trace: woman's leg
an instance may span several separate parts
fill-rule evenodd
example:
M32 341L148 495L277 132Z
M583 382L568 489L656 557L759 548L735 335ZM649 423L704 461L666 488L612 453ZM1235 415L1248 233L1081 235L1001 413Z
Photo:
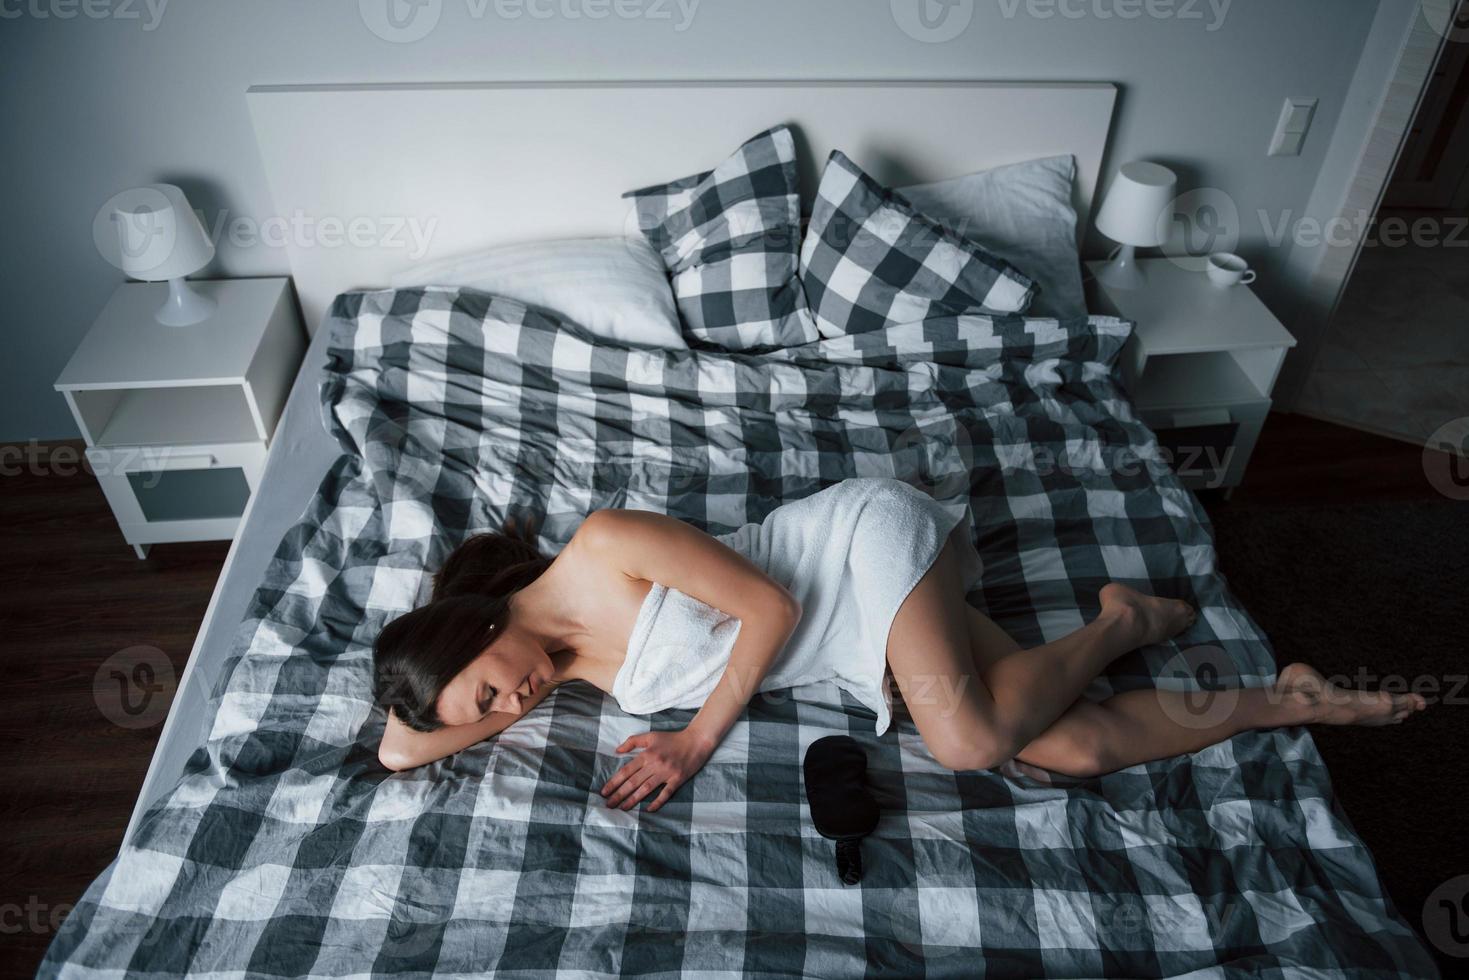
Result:
M1152 690L1129 691L1101 702L1078 700L1040 735L1017 753L1019 761L1074 777L1098 776L1144 762L1198 751L1247 730L1317 723L1375 725L1399 722L1426 705L1422 696L1355 691L1327 684L1319 673L1305 664L1291 664L1281 671L1274 686L1216 692L1211 697L1231 699L1223 713L1211 710L1219 705L1200 706L1198 693ZM1026 654L1013 639L986 616L970 608L969 621L976 665L983 676L1011 654Z
M1024 656L998 657L981 671L975 659L969 621L971 610L965 599L954 547L959 546L952 537L934 564L904 602L892 624L887 650L889 667L922 736L937 760L953 769L991 768L1013 757L1056 721L1080 696L1085 687L1113 660L1132 649L1173 636L1193 622L1194 610L1181 601L1151 597L1112 583L1101 592L1102 612L1090 624L1057 641L1025 652Z

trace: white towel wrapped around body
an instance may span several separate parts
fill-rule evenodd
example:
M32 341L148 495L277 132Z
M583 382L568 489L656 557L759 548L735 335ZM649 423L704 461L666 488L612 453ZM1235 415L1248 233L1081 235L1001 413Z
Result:
M757 690L766 691L831 680L877 714L876 733L885 732L892 716L883 682L890 625L904 600L932 565L952 531L963 521L962 573L966 590L978 582L982 564L972 545L971 516L966 501L939 502L905 483L890 479L853 478L773 510L762 523L752 523L719 538L788 589L802 605L802 621ZM625 712L645 715L670 708L701 708L723 674L741 622L690 596L655 582L641 608L628 643L626 659L614 679L612 695Z

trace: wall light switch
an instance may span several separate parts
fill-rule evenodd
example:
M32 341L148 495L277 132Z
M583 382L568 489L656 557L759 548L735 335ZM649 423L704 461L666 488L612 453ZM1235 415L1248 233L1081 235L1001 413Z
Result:
M1314 98L1292 97L1285 100L1268 152L1270 156L1299 155L1319 100Z

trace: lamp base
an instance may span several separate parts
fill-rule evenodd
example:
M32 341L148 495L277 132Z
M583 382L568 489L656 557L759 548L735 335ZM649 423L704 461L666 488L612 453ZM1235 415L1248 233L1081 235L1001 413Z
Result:
M1126 290L1140 289L1145 283L1145 276L1137 264L1134 245L1122 245L1113 255L1108 263L1097 271L1096 277L1099 281L1112 288Z
M201 294L192 289L184 278L169 279L169 292L168 299L155 315L157 321L166 325L180 327L193 325L208 319L217 308L217 301Z

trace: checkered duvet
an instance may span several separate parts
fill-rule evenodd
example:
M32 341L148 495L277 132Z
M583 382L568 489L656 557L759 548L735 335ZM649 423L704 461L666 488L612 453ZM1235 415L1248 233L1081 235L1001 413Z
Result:
M1098 587L1112 579L1198 602L1203 616L1182 642L1124 657L1094 693L1164 682L1196 683L1198 658L1232 666L1243 683L1264 683L1274 671L1269 646L1220 578L1203 513L1171 475L1116 384L1110 366L1130 328L1124 321L942 318L760 355L612 350L534 310L475 292L429 288L343 295L333 308L331 362L322 387L325 418L345 449L301 521L282 543L237 640L211 732L177 787L144 818L133 840L88 891L48 952L43 975L603 976L1427 976L1434 967L1382 894L1371 858L1335 805L1319 753L1302 730L1247 734L1205 751L1066 786L1012 771L954 774L937 767L902 713L886 737L873 738L873 715L827 686L758 697L702 772L658 813L606 811L595 791L619 764L612 748L634 731L682 726L691 712L632 718L593 688L568 685L503 735L420 771L389 775L374 762L384 716L370 702L370 642L383 623L415 604L425 575L460 537L518 513L538 519L548 548L564 542L586 511L607 506L664 510L720 533L848 475L898 476L941 496L968 495L987 572L972 600L1028 645L1064 634L1095 612ZM856 888L837 882L831 848L804 816L800 761L809 742L837 731L863 742L884 818L863 847L866 876Z

